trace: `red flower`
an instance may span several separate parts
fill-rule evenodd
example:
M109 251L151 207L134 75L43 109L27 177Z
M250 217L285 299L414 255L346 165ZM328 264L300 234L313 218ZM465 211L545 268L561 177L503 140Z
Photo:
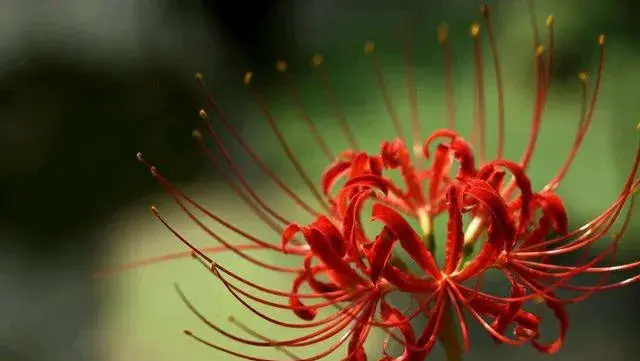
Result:
M257 152L245 141L210 94L209 102L220 124L300 212L314 217L309 225L286 218L251 187L237 165L232 161L221 134L204 110L200 112L216 150L207 149L199 131L193 134L216 168L226 165L231 173L219 172L230 188L249 209L281 238L280 244L261 239L187 197L139 155L177 205L221 246L210 249L197 249L152 208L155 215L225 287L251 313L276 326L301 330L302 336L280 341L257 334L234 319L233 323L260 340L242 337L205 318L178 289L187 306L206 324L230 340L252 346L277 348L292 359L319 360L347 344L344 360L366 360L364 345L373 327L387 332L382 360L416 361L424 359L439 339L451 359L458 353L457 332L469 348L466 314L472 316L497 342L519 345L529 342L545 354L557 351L562 344L569 326L564 304L581 301L596 292L635 282L639 276L608 284L607 277L613 272L636 269L640 262L608 266L627 227L630 211L612 242L598 254L564 265L557 256L589 251L591 245L605 238L639 185L640 149L617 199L603 213L576 230L568 231L568 217L560 197L554 192L570 167L593 118L603 69L604 36L599 37L600 58L591 99L586 106L569 155L555 177L539 192L534 191L526 172L536 144L550 86L553 57L553 18L548 18L549 50L545 52L535 32L536 86L530 138L519 161L504 160L504 98L497 46L493 38L489 9L481 7L495 72L498 92L498 138L495 160L486 160L484 84L479 24L470 27L474 43L476 79L476 111L472 139L469 143L455 131L455 105L452 92L451 59L446 27L440 26L438 36L446 58L445 87L448 108L447 129L437 130L423 141L410 65L407 74L412 126L412 146L408 146L378 58L371 56L384 101L396 131L395 139L382 142L378 153L367 153L359 147L325 78L323 84L334 115L352 148L335 157L302 106L301 115L319 148L330 162L317 185L305 170L302 155L293 151L259 93L253 90L258 104L284 152L319 206L312 206L264 163ZM269 272L292 277L290 290L270 289L214 261L209 254L229 251ZM528 300L543 301L560 323L558 337L547 345L540 339L540 316L525 309ZM510 289L510 296L495 296L482 288L482 279L490 268L501 271ZM447 215L444 257L440 265L436 260L434 218ZM265 250L298 259L295 268L267 263L252 254L252 250ZM247 242L240 244L228 241L204 223L196 213L214 221ZM401 311L386 300L394 292L417 301L415 309ZM227 353L250 360L266 360L237 352L187 332L193 339ZM291 351L331 341L325 351L303 359ZM302 320L296 323L284 322L263 309L290 310ZM284 62L278 62L277 69L285 74L285 82L298 106L300 99ZM571 282L577 275L600 275L593 286L580 286ZM387 343L393 339L405 349L396 359L387 353ZM366 217L381 227L373 235L362 226ZM427 323L419 330L411 322L415 317L424 317ZM314 55L311 63L318 68L324 59ZM559 291L575 291L577 296L561 297ZM373 43L366 43L365 52L373 53ZM401 182L395 182L391 172L399 172ZM245 82L250 87L252 72L245 75ZM418 233L411 225L412 220L420 224ZM586 91L587 76L579 76ZM209 95L201 75L196 76Z

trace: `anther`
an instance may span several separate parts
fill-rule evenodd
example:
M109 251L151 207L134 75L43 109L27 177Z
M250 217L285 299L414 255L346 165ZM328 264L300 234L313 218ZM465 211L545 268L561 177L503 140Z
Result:
M549 27L553 26L554 22L554 16L552 15L548 15L550 16L547 16L546 22L546 26Z
M277 71L281 72L285 72L287 70L288 66L286 62L282 60L278 60L277 62L276 60L276 67Z
M439 43L443 43L447 41L448 39L448 25L445 23L441 23L438 27L437 33L438 35L438 41Z
M578 74L578 78L581 82L586 83L589 77L587 72L581 72L579 73Z
M433 218L428 213L425 207L422 207L417 210L421 230L427 244L427 248L433 253L435 250L435 237L433 233Z
M598 44L601 46L605 44L605 36L606 35L603 34L599 35L598 40Z
M204 109L199 110L199 113L198 113L201 118L205 120L208 119L208 115Z
M243 80L246 85L250 84L253 76L253 72L249 71L248 71L244 74L244 78Z
M143 153L141 152L137 152L136 156L137 160L143 163L145 163L145 158L144 160ZM640 123L639 124L640 126Z
M202 81L203 79L203 75L199 72L198 72L194 74L194 78L197 80Z
M364 47L364 51L367 55L368 54L372 53L375 49L375 43L372 41L366 41Z
M477 216L473 218L464 234L464 242L465 246L469 246L473 247L473 246L484 229L484 218Z
M470 28L470 33L472 37L477 38L479 35L480 31L480 27L478 23L473 23Z
M201 141L202 139L202 135L200 131L198 130L193 130L192 133L192 137L198 141Z
M315 67L320 66L323 62L323 55L319 54L317 54L312 56L311 61L312 66Z

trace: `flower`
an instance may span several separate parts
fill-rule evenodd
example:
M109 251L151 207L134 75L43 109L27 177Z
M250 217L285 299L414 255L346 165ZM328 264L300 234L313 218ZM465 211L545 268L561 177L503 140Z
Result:
M319 148L331 161L316 184L303 168L304 161L290 147L261 95L254 90L256 101L292 165L320 207L309 204L268 167L251 145L245 141L205 86L202 75L196 75L221 126L227 130L271 182L302 211L315 219L307 224L288 219L270 205L249 184L222 141L222 136L205 110L199 111L216 150L208 149L199 130L193 135L215 167L227 165L232 174L220 173L230 188L249 209L281 238L279 244L260 239L196 202L177 188L139 153L139 157L180 208L203 230L219 243L220 247L206 250L195 247L152 207L154 214L249 312L277 326L302 330L303 335L282 341L260 336L234 318L230 321L260 341L230 333L202 315L178 288L182 300L205 324L232 341L256 347L275 347L292 359L319 360L346 344L345 360L366 360L365 344L373 327L386 332L382 360L415 361L425 359L438 340L442 343L450 360L459 359L461 351L456 338L460 332L465 350L470 347L466 314L470 314L497 342L518 345L529 343L540 352L554 353L562 346L570 322L564 305L584 300L596 292L637 282L637 275L622 281L606 282L610 273L636 269L640 262L610 266L607 262L613 259L630 217L633 200L639 185L640 147L617 199L601 214L577 230L568 230L568 216L561 198L555 191L570 167L593 118L603 70L605 37L598 37L599 61L590 100L586 104L569 155L555 176L539 191L534 191L526 171L536 146L550 85L553 56L553 17L547 18L550 50L545 50L535 29L535 94L530 138L519 161L504 159L504 99L497 46L494 40L489 8L483 4L481 11L496 75L498 95L498 135L496 159L487 159L485 138L484 99L480 24L474 23L469 31L474 40L476 109L472 139L468 141L455 131L455 105L451 88L451 59L446 26L438 28L438 37L447 60L445 69L448 129L439 129L422 141L413 80L408 74L412 120L412 146L408 146L372 42L365 43L365 52L370 54L382 95L396 131L394 139L383 140L378 151L372 154L358 147L356 134L351 130L327 82L323 84L335 117L351 147L335 157L302 106L300 113ZM267 271L292 278L290 290L268 288L215 261L210 254L228 251ZM543 302L557 318L559 331L556 339L546 344L540 334L540 316L527 308L527 301ZM601 252L564 265L557 256L578 253L588 254L592 244L605 238L630 203L618 234ZM481 287L483 278L492 268L504 275L510 296L492 294ZM251 253L257 249L298 258L296 268L266 263ZM434 219L441 216L447 221L443 261L436 262ZM246 241L243 245L228 241L201 221L195 210ZM240 358L255 360L266 360L236 352L186 331L187 335L204 344ZM401 310L386 299L396 292L416 301L415 309ZM336 339L322 352L304 359L292 351ZM297 323L286 322L266 313L263 309L289 310L301 320ZM278 61L275 68L282 73L295 101L301 104L284 61ZM571 283L577 276L600 275L595 285L585 286ZM405 350L394 358L386 350L392 339ZM381 227L379 232L367 232L364 217ZM578 76L585 92L588 88L588 76L584 72ZM324 59L318 54L311 59L313 67L321 67ZM423 316L426 324L419 328L411 321ZM576 291L576 296L562 297L558 291ZM253 73L245 73L245 83L250 86ZM392 173L398 171L401 181L394 181Z

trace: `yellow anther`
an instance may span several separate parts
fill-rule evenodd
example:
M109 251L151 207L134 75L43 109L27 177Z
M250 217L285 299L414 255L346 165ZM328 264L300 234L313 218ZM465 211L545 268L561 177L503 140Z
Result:
M578 73L578 78L581 82L585 82L587 81L589 77L587 72L582 72Z
M365 53L369 54L373 52L375 49L375 43L372 41L367 41L366 43L365 41L364 49Z
M546 21L546 25L547 27L551 27L554 23L554 16L552 15L548 15Z
M598 44L602 46L603 45L605 44L605 36L606 35L602 34L600 36L599 34L598 40Z
M321 65L323 62L323 55L317 54L312 56L311 61L312 66L316 67Z
M417 214L418 214L419 224L422 231L423 236L428 236L432 234L433 230L433 219L429 214L427 210L423 207L418 209Z
M278 60L276 63L276 67L277 71L281 72L285 72L287 69L287 64L286 62L282 60Z
M207 119L208 117L208 115L204 109L201 109L199 112L199 116L203 119Z
M441 43L443 43L447 41L448 37L448 25L445 23L441 23L438 27L438 41Z
M477 38L479 35L480 31L480 27L478 23L473 23L470 28L470 33L472 37Z
M253 72L249 71L244 74L244 84L250 84L251 81L253 76Z
M536 55L539 56L543 55L545 51L545 50L544 46L540 45L539 44L536 48Z

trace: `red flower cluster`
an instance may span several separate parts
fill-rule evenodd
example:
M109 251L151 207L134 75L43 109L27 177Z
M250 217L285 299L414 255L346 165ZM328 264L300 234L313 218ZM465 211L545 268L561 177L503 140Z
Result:
M274 173L242 137L211 96L211 105L222 125L271 181L302 211L315 217L311 224L296 224L271 207L250 185L230 157L219 133L205 111L201 112L218 154L205 147L200 131L193 134L217 168L226 164L232 173L220 172L232 191L282 239L280 243L262 240L198 204L175 187L139 155L171 197L197 225L222 245L212 249L197 249L153 209L155 215L174 233L248 311L275 325L305 331L300 337L279 341L257 334L233 318L232 322L257 339L250 339L231 333L205 318L180 292L185 302L200 319L229 340L253 346L277 348L294 360L319 360L346 344L347 351L342 360L366 360L364 345L373 327L387 333L382 360L423 361L439 339L452 360L460 350L456 342L459 333L466 349L469 345L467 318L475 319L497 342L518 345L528 343L543 353L553 353L561 347L569 325L565 305L583 300L598 291L614 288L636 281L640 275L616 282L607 281L612 272L636 269L640 262L612 266L620 239L628 224L633 197L640 183L640 149L618 196L605 211L580 228L569 230L566 210L555 190L572 163L593 118L603 66L605 36L599 37L600 58L591 99L587 100L570 153L555 177L539 192L533 190L526 171L535 147L550 84L553 55L553 18L548 18L549 50L544 50L536 32L536 86L530 139L519 162L503 159L504 109L500 69L488 9L481 8L495 67L498 93L498 147L495 161L485 159L484 89L478 23L472 26L476 58L476 117L472 143L479 148L477 160L470 144L455 131L450 59L446 64L446 93L449 106L448 129L437 130L420 143L420 130L413 81L409 71L407 79L411 104L414 146L408 146L390 97L379 61L372 54L374 67L387 106L397 132L397 139L383 142L379 151L370 154L360 149L327 83L323 83L336 117L352 147L335 158L303 108L301 113L320 149L332 160L317 187L303 169L304 160L292 151L260 95L254 91L258 103L290 161L322 208L317 211ZM267 271L293 276L290 290L271 289L215 262L208 254L227 250ZM546 305L557 319L559 331L556 340L544 342L540 333L540 315L529 308L530 300ZM251 250L266 250L300 259L298 267L291 268L265 263L251 254ZM492 294L484 289L481 280L490 269L502 274L511 292L508 296ZM242 244L229 242L202 222L196 211L248 241ZM434 219L439 216L446 217L443 259L439 264L436 259ZM338 338L319 354L302 359L292 351ZM269 315L255 304L276 310L291 310L302 322L289 323ZM402 310L388 301L389 294L400 293L416 301L416 309ZM248 360L266 360L234 351L187 332L193 339L225 352ZM597 254L589 254L591 245L608 237L617 219L622 219L620 229ZM438 37L447 59L451 58L445 26L440 28ZM575 284L576 276L599 275L592 286ZM395 358L388 354L388 342L393 340L405 350ZM288 87L298 99L284 62L278 62L277 69L285 74ZM379 226L379 232L368 232L363 225L366 218ZM311 62L318 68L324 59L316 55ZM580 74L581 83L587 90L587 74ZM374 45L368 42L364 49L371 54ZM392 180L396 170L402 182ZM251 73L244 78L249 85Z

